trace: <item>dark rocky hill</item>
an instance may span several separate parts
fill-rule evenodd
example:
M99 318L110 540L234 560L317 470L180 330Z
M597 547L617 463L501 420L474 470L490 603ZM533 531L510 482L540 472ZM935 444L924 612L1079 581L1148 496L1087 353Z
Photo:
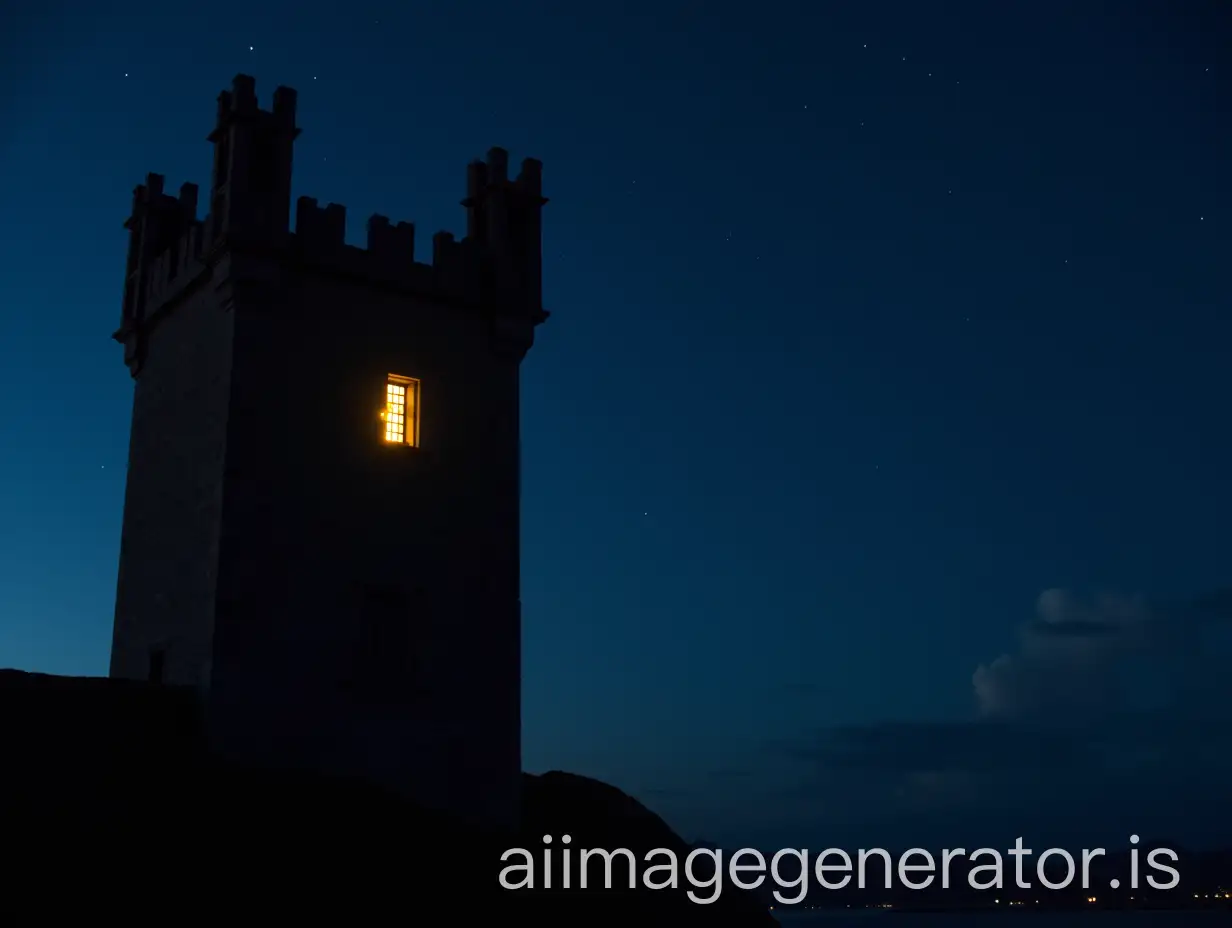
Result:
M367 919L405 919L407 924L504 923L511 915L539 925L688 925L775 926L762 902L727 885L714 905L696 905L681 890L563 889L504 890L499 885L502 850L520 846L541 854L543 834L571 834L573 847L627 848L640 858L653 847L671 848L682 862L691 848L657 816L615 787L562 772L524 776L524 824L519 834L480 832L356 782L237 768L212 758L205 745L200 709L192 691L96 678L69 678L0 670L0 828L7 848L5 890L9 898L28 893L40 899L44 915L62 907L173 921L210 913ZM617 857L612 883L627 888L627 869Z

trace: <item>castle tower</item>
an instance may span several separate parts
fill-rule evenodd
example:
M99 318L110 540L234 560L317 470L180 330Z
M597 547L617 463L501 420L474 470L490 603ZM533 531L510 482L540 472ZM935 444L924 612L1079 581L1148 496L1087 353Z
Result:
M505 823L516 816L520 772L519 367L546 313L541 306L540 163L528 158L511 180L505 151L494 149L467 171L467 236L434 235L430 264L414 261L414 226L373 216L364 250L344 243L345 207L299 199L294 233L289 229L292 149L297 134L295 91L278 87L269 112L258 108L253 78L241 76L219 97L208 217L197 220L197 187L187 184L172 198L154 173L135 191L121 325L117 333L135 390L110 675L200 687L217 749L245 762L315 769L377 781L432 806Z

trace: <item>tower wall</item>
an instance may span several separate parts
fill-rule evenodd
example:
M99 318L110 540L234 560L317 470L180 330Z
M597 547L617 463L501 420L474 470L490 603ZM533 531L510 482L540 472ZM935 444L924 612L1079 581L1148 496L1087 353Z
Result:
M112 676L147 679L160 663L165 682L205 686L209 681L219 534L222 511L226 434L230 402L233 315L219 310L213 294L205 287L192 294L150 334L143 374L135 384L110 670Z
M358 776L467 817L506 824L516 817L520 779L519 367L540 321L540 165L528 158L512 180L503 149L467 168L467 237L433 236L430 264L414 260L415 227L373 216L365 249L345 244L345 208L301 197L293 233L289 228L291 149L296 136L294 91L279 87L270 113L258 108L252 79L242 76L219 98L209 216L196 220L196 188L186 184L177 200L162 193L162 178L153 174L135 193L120 340L136 387L111 675L197 684L207 693L211 735L218 750L241 761ZM421 383L418 446L384 442L381 413L389 374Z
M216 718L227 715L225 747L266 762L308 765L378 779L438 804L469 810L482 799L508 806L516 797L494 793L493 783L515 783L520 769L520 622L518 544L518 357L501 353L488 318L305 269L283 266L274 284L237 284L233 362L212 686ZM386 375L393 373L421 380L420 448L389 445L380 440Z

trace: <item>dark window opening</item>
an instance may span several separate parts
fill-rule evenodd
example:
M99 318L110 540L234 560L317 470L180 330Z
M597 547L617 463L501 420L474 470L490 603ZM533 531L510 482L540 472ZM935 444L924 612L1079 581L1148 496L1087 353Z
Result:
M161 684L164 680L165 664L165 650L161 649L153 649L150 653L149 659L148 678L149 683Z
M355 635L353 658L345 686L363 699L379 702L401 702L411 697L420 684L417 663L423 643L420 639L422 618L405 592L395 587L371 586L363 590L357 621L353 626Z

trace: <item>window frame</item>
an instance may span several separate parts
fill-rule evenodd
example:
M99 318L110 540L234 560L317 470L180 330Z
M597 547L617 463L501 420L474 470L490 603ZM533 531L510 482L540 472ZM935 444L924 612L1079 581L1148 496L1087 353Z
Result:
M419 448L420 442L422 384L419 379L397 374L389 373L385 379L385 389L381 419L382 423L381 440L384 445L395 447ZM399 386L405 388L403 408L403 418L400 441L393 440L389 437L391 432L388 419L390 404L390 386Z

